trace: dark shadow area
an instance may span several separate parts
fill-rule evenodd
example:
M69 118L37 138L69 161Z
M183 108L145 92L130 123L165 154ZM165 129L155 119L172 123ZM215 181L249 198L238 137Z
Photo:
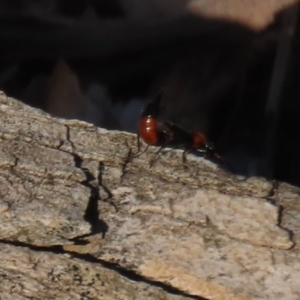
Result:
M33 19L19 19L17 23L10 20L0 20L0 38L5 46L0 59L0 64L3 70L7 70L6 80L1 81L1 87L9 93L22 99L28 83L38 74L49 76L58 58L64 58L79 77L84 88L94 81L100 82L108 88L110 94L113 98L126 100L136 96L145 96L153 85L162 77L172 71L174 65L186 58L197 57L204 61L210 58L222 45L223 57L236 48L235 52L248 45L256 37L255 33L243 26L223 21L216 21L190 16L172 20L165 20L154 22L147 22L127 21L123 19L104 21L94 24L79 24L75 22L68 26L61 24L49 24ZM38 104L42 107L42 101Z

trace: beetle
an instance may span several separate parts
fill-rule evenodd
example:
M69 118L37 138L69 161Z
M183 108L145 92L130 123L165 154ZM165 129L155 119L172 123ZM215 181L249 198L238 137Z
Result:
M160 147L159 152L163 148L168 147L180 149L184 149L183 158L185 161L185 156L187 152L191 152L204 153L204 157L210 158L214 157L216 158L220 157L216 153L212 144L208 142L206 137L202 133L195 131L190 132L178 125L172 122L158 120L161 99L161 94L151 102L147 103L141 114L139 121L138 142L138 148L140 151L140 137L147 145Z

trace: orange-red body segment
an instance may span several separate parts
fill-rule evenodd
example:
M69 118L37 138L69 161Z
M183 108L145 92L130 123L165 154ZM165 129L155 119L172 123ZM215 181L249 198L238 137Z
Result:
M158 123L156 119L150 116L143 116L145 117L141 117L139 123L139 134L140 136L144 141L146 143L149 145L157 145L157 144L159 140L157 128L157 123Z
M206 137L202 134L198 132L194 132L193 135L193 141L192 148L194 149L198 149L204 146L206 143L207 142Z

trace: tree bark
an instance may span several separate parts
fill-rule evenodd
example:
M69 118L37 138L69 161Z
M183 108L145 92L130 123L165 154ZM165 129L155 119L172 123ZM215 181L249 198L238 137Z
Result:
M80 121L53 118L46 114L7 97L2 93L0 97L0 226L0 299L84 299L300 299L300 259L298 246L300 235L300 189L284 183L272 182L262 178L247 178L229 173L226 169L203 158L188 155L186 164L182 162L182 151L166 149L156 157L157 148L153 147L138 154L136 136L127 132L108 131ZM155 162L150 168L149 163L155 156Z

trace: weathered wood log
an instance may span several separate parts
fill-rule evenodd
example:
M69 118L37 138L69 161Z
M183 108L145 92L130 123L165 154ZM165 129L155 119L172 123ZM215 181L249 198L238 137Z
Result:
M0 299L84 299L300 299L300 258L298 245L300 237L300 189L284 183L276 183L260 178L247 178L231 174L208 160L188 155L184 165L179 150L166 151L158 156L153 166L148 165L157 150L152 147L137 156L136 136L128 133L101 129L82 121L57 119L0 94L0 254Z

